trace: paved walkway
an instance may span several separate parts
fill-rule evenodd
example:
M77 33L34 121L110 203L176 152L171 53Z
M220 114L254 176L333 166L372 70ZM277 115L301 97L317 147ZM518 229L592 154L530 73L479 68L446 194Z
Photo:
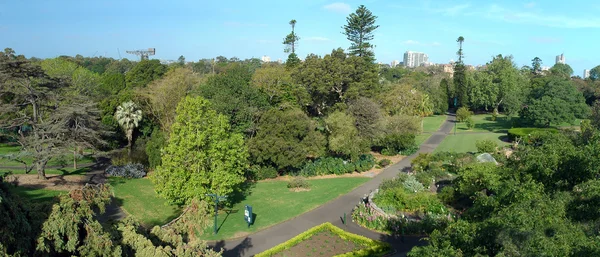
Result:
M354 190L311 211L243 238L209 243L219 249L223 248L225 257L233 256L238 257L252 256L286 241L310 228L328 221L349 232L365 236L374 239L390 243L397 252L394 256L404 256L413 246L425 244L420 237L406 236L403 241L399 238L374 232L359 226L351 222L350 213L364 195L377 188L384 179L394 178L399 173L410 166L412 160L420 153L432 152L453 129L455 117L450 114L437 132L433 133L420 147L418 152L387 168L381 173ZM347 225L342 224L341 217L347 213ZM256 210L259 214L262 210Z

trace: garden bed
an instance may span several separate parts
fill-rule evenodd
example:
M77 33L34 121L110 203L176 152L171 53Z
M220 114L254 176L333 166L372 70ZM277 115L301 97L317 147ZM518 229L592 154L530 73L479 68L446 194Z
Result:
M312 228L289 240L262 253L255 255L256 257L277 256L364 256L382 256L389 252L391 248L389 244L377 241L361 236L349 233L329 223L325 223Z

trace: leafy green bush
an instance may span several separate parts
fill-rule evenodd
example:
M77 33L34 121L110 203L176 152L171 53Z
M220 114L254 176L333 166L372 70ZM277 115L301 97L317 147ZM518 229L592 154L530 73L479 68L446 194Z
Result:
M456 120L459 122L464 122L473 115L473 111L472 113L467 107L461 107L457 110L456 115Z
M437 194L438 198L444 203L450 205L454 203L455 199L455 190L453 186L446 186L442 188L441 192Z
M385 136L379 140L378 145L382 148L381 153L385 155L396 155L402 153L402 151L412 148L416 147L415 138L415 134L407 134L393 133Z
M425 188L422 183L418 182L415 177L416 176L409 176L402 184L404 189L408 192L415 193L420 192L425 190Z
M379 166L384 167L385 167L391 164L391 160L387 159L383 159L379 161L378 164Z
M415 179L420 183L429 187L429 186L435 179L434 175L429 172L423 172L419 173L416 173L415 175Z
M472 129L474 128L475 124L474 120L470 117L466 119L466 123L467 129L471 130Z
M310 184L308 182L305 178L300 176L297 176L288 182L287 188L294 189L298 189L302 188L304 189L308 189L310 188Z
M299 173L299 175L304 176L314 176L334 174L339 175L349 173L351 173L355 171L359 172L363 172L369 170L375 166L376 159L372 155L368 154L369 155L361 155L355 162L346 161L342 159L333 157L326 157L320 158L312 162L308 162Z
M513 128L508 130L508 136L510 140L514 141L518 139L518 138L525 139L525 140L531 135L533 135L544 131L552 133L557 133L558 131L557 129L551 128Z
M418 156L411 161L412 170L417 173L422 172L428 169L429 165L432 160L431 158L431 154L427 153L420 153Z
M278 176L278 172L277 172L276 168L275 168L271 166L255 166L251 168L254 175L257 180L261 180L275 178Z
M153 169L161 165L162 161L161 160L161 149L165 146L167 142L163 132L158 129L154 129L147 143L145 148L148 158L149 168Z
M428 192L409 193L403 188L396 188L394 189L382 190L377 194L373 200L377 205L383 209L394 210L398 212L426 213L443 214L447 213L448 211L435 194Z
M491 140L477 140L476 143L476 145L478 152L483 153L495 153L498 146L496 142Z

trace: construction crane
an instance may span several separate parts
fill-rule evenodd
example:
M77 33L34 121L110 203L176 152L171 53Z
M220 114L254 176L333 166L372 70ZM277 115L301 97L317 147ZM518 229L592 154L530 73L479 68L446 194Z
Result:
M155 48L149 48L146 50L142 50L126 51L126 53L131 54L137 55L141 57L141 60L148 60L148 57L152 55L155 55Z

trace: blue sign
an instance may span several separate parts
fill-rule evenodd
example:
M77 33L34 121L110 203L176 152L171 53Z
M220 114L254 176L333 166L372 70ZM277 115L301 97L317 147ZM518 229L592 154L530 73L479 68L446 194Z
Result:
M253 215L252 210L252 206L245 205L244 218L245 220L248 224L249 227L251 223L252 225L253 219L252 221Z

